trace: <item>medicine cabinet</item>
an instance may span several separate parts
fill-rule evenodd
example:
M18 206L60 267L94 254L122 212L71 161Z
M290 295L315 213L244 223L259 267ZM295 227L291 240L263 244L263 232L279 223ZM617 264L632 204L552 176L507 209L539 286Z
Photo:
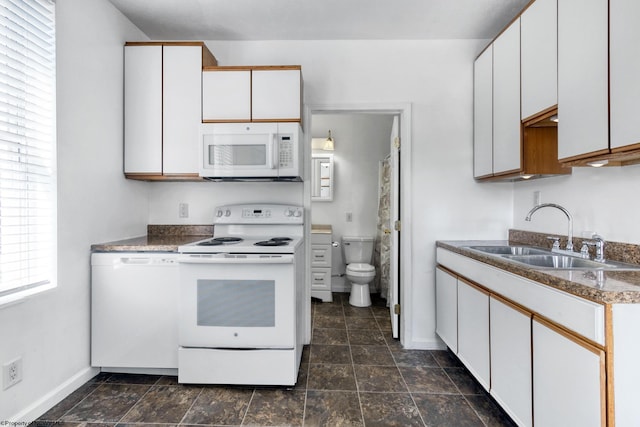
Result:
M333 169L334 167L333 154L327 153L312 153L311 181L312 191L311 198L313 202L328 202L333 201L334 183L334 176Z

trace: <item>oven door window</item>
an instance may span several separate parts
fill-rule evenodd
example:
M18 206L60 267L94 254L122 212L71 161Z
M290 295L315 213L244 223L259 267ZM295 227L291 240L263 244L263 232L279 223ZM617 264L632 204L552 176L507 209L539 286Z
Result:
M274 280L213 280L199 279L197 283L197 326L230 327L275 327L275 308L276 286Z

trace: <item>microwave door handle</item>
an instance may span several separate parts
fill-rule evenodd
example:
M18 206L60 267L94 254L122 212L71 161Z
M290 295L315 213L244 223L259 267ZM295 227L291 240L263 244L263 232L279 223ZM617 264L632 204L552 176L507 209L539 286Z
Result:
M269 154L269 169L275 169L275 168L276 161L275 161L277 154L278 156L278 151L276 146L278 134L272 133L271 136L271 151Z

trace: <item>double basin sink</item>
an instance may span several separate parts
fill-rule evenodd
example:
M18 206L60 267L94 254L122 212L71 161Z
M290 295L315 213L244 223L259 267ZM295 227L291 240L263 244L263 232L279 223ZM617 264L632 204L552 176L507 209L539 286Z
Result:
M539 248L530 246L515 246L504 245L500 246L469 246L465 248L516 263L523 264L532 268L543 269L570 270L609 270L617 271L640 270L640 266L636 265L612 261L599 262L575 256L562 254Z

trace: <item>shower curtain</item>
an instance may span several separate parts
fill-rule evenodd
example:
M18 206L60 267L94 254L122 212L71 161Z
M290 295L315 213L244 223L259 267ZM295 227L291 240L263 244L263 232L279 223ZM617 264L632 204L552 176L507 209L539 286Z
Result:
M378 215L376 241L374 255L374 264L378 273L375 280L376 288L379 292L381 297L387 300L387 306L389 302L390 263L391 235L389 231L391 229L391 211L390 207L391 173L391 167L390 156L387 156L379 165Z

